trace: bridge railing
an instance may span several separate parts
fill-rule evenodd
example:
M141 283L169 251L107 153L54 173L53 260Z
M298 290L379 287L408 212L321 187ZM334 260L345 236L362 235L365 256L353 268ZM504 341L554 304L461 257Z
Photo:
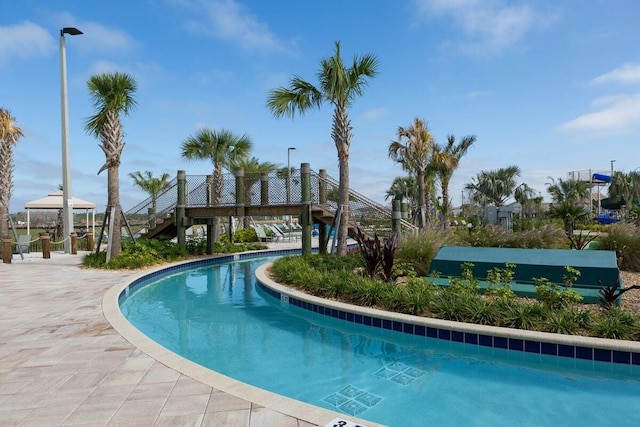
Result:
M288 177L276 172L267 174L245 173L242 181L245 196L244 205L277 205L300 204L302 197L301 178L300 171L296 170ZM223 175L218 197L216 194L216 185L212 175L186 175L186 207L225 206L236 206L236 187L239 178L234 173L227 173ZM370 231L381 233L391 231L391 210L357 192L350 190L349 201L349 220L352 225L357 225ZM334 215L338 208L339 182L327 175L311 171L311 204L320 205L326 210ZM156 219L165 217L175 210L177 199L177 178L175 178L156 197ZM153 205L153 199L149 197L126 212L127 217L140 219L148 217L149 210ZM407 221L401 221L402 231L412 231L416 228Z
M153 207L154 203L153 197L149 197L125 212L125 214L129 220L147 220L151 222L169 215L174 211L177 199L177 178L172 179L166 187L159 192L155 200L156 208L155 215L150 216L149 210Z
M392 213L391 209L387 208L359 193L350 189L349 192L349 223L354 226L356 225L370 232L379 233L389 233L392 229ZM339 186L339 182L331 177L311 171L311 181L312 203L319 203L320 197L320 189L324 187L326 194L327 203L329 210L335 214L338 208ZM415 226L405 220L401 220L401 228L403 232L411 232L416 230Z

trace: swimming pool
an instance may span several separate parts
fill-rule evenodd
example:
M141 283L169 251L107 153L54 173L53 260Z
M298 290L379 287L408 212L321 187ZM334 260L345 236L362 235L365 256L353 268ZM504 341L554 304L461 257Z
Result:
M218 372L265 389L319 406L392 426L433 425L550 425L579 423L583 425L636 425L640 419L635 407L640 391L640 376L633 366L624 366L503 350L415 336L349 323L304 310L272 297L255 286L254 269L270 258L260 258L196 267L159 275L136 286L121 298L121 309L128 320L145 334L170 350Z

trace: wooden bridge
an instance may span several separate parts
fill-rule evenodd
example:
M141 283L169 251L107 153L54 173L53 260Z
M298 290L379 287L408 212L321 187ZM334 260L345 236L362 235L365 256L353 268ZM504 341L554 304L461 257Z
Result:
M186 229L193 225L204 224L207 228L207 249L211 254L216 234L215 223L217 219L236 217L270 217L297 216L302 227L302 253L311 253L311 230L313 224L319 224L320 249L326 248L328 241L325 225L335 226L340 208L338 204L338 182L327 176L326 171L313 172L308 163L303 163L298 171L284 177L276 173L266 174L245 174L241 168L230 174L225 174L220 182L215 183L212 175L188 175L183 171L178 171L178 175L155 199L149 198L125 213L128 219L148 219L149 225L144 237L152 238L162 235L178 238L179 244L186 245ZM402 219L399 210L393 214L390 210L354 191L350 191L348 233L351 237L355 236L357 224L365 233L382 235L397 231L416 229L406 219Z

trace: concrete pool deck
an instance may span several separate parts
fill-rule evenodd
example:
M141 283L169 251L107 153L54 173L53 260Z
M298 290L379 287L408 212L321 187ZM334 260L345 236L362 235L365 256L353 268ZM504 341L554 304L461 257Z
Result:
M102 306L103 296L115 285L127 283L145 271L107 271L80 268L82 254L72 255L55 252L50 259L43 259L41 253L26 254L23 261L15 254L11 264L0 264L0 425L7 426L130 426L258 426L309 427L317 425L222 391L166 366L123 338L105 319ZM285 244L279 244L273 248L284 249Z

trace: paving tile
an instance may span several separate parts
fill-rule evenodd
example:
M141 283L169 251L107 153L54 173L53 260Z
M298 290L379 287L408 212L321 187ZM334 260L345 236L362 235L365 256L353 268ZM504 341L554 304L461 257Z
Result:
M36 427L61 425L64 421L76 408L76 406L57 406L55 407L48 407L38 408L29 413L18 425L18 427L24 427L31 426Z
M155 420L167 401L165 398L155 398L157 399L152 399L129 401L123 403L115 414L112 420L115 421L124 421L128 419L133 420L140 418L148 419L151 418Z
M2 407L3 410L22 410L29 409L31 410L35 408L44 400L49 396L49 393L17 393L19 394L14 394L9 398L3 402Z
M206 409L206 412L233 411L247 409L251 409L251 402L222 392L212 393L210 397L209 402Z
M201 414L205 412L209 399L209 395L200 395L196 396L176 396L168 399L162 411L162 415L180 415Z
M180 374L172 369L165 366L158 362L155 362L151 368L149 369L144 377L141 381L141 383L149 383L172 382L176 382L180 376Z
M283 427L298 427L297 419L267 408L259 408L251 410L250 427L270 427L274 426Z
M5 426L9 426L18 424L21 420L25 418L31 411L31 409L19 410L8 410L2 409L0 412L0 425Z
M119 385L115 386L109 385L98 386L81 404L97 404L107 402L119 402L120 404L126 400L130 394L133 387L133 385L123 385Z
M120 371L116 370L110 374L104 379L103 384L108 385L138 384L145 375L145 371Z
M240 427L249 426L251 411L247 409L245 410L214 412L209 412L205 414L202 423L202 427Z
M151 384L138 384L132 391L127 400L139 400L157 398L162 398L167 399L171 393L174 387L174 383L155 383Z
M193 395L212 394L212 388L198 381L186 376L182 375L178 380L173 389L170 396L182 396Z
M72 405L79 406L96 388L81 388L83 389L67 390L61 390L59 389L55 392L51 394L44 400L43 400L39 406L46 406L50 407L59 406Z
M106 425L115 413L117 411L119 403L107 402L92 404L82 404L68 416L63 425L94 423L94 425Z
M0 426L6 426L141 426L249 426L252 410L254 423L279 422L288 427L289 420L272 411L268 411L249 402L221 392L168 368L131 345L106 322L101 308L103 294L113 285L138 274L127 271L98 271L78 268L79 257L56 253L48 260L26 257L24 263L16 262L11 265L0 264L0 275L3 279L3 297L0 301ZM90 283L92 286L76 286L77 283ZM301 422L298 427L313 427ZM23 286L27 278L30 286ZM74 282L67 280L72 274Z
M40 377L34 378L30 383L20 390L20 394L29 393L50 393L54 392L69 380L73 377L70 375L50 375L52 376Z

